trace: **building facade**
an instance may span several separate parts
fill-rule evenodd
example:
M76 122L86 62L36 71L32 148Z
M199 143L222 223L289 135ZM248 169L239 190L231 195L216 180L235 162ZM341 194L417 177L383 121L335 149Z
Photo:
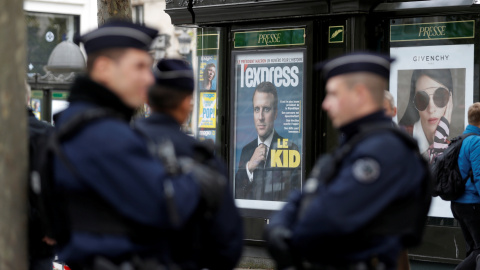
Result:
M77 46L74 42L74 35L85 33L97 27L97 0L25 0L24 6L28 35L27 67L28 81L33 87L31 106L35 111L36 115L42 120L51 121L52 115L66 106L66 100L69 86L75 77L75 72L79 72L78 65L84 65L85 59L80 59ZM166 4L164 0L132 0L132 18L134 22L144 24L159 29L160 33L153 43L151 50L152 55L156 61L164 57L177 58L183 58L190 62L195 58L194 44L195 28L173 27L169 15L164 12ZM194 132L191 127L196 119L191 118L185 128L188 133ZM66 42L61 48L57 48L61 42Z
M26 63L27 79L32 88L31 106L38 118L50 122L53 114L65 108L67 104L66 99L68 95L67 91L75 76L72 72L78 72L80 67L85 66L85 58L78 46L74 41L74 35L84 33L97 27L97 1L87 0L25 0L24 6L27 29L27 59Z

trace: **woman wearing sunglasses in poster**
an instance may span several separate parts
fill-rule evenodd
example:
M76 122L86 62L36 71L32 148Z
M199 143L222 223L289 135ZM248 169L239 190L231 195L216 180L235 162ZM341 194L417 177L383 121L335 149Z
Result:
M449 142L447 139L450 132L450 127L453 105L453 84L452 75L450 69L425 69L423 70L414 70L411 80L409 102L405 112L399 123L400 126L404 126L409 133L418 140L420 151L430 162L447 148Z

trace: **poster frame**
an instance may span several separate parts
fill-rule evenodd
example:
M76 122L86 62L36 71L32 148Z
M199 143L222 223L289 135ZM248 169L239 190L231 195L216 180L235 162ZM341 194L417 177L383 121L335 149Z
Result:
M197 127L198 130L216 130L218 127L217 123L218 121L217 117L218 115L217 110L218 110L217 106L218 102L218 96L217 91L205 90L202 90L198 91L198 99L199 103L198 108L196 113L198 114ZM202 102L202 98L200 97L205 94L214 94L215 96L215 112L214 116L215 120L213 124L214 124L214 127L202 127L200 126L201 124L200 118L202 105L201 102Z
M31 95L29 103L29 107L30 107L37 118L37 119L42 120L44 120L44 113L45 109L44 108L45 102L44 97L44 93L42 90L32 89L31 91ZM36 100L37 101L39 102L40 110L38 113L38 115L35 113L36 111L33 105L33 104Z
M474 74L478 73L478 65L480 62L480 55L479 51L480 45L479 38L480 30L478 26L479 20L472 15L468 14L462 15L434 15L426 17L416 16L403 17L399 18L391 17L385 21L386 25L385 26L385 35L387 36L385 50L389 54L391 48L417 47L426 46L457 45L473 44L474 48L474 55L473 59L474 71L473 69ZM391 25L418 24L426 24L440 22L471 21L469 20L474 20L474 38L450 39L422 40L413 40L401 42L390 42L390 31ZM427 225L445 227L456 226L457 221L454 218L450 217L428 216ZM473 102L479 102L479 79L474 75L473 82Z
M222 110L225 104L222 103L224 84L224 72L225 60L223 54L225 49L224 30L216 27L202 27L197 30L197 44L195 62L195 77L197 78L195 82L195 106L191 116L196 120L194 122L193 131L195 138L201 141L205 141L209 139L213 140L214 153L219 155L217 156L225 157L226 148L222 145L222 139L225 135L225 128L221 120L224 118ZM199 114L201 93L208 93L208 92L216 94L216 119L215 128L203 128L199 126L200 115ZM215 81L216 79L216 89L207 90L200 87L200 66L202 62L200 59L205 56L212 56L216 58L215 62L216 70ZM209 136L204 136L204 131L210 134L214 133L213 138L209 138ZM201 40L201 38L210 39L215 41L209 43L208 40ZM214 46L209 47L210 43L214 43ZM207 47L203 47L203 45L207 45Z
M287 48L277 49L267 48L255 49L231 50L230 66L230 91L229 124L228 128L230 133L229 140L230 149L228 152L228 170L230 189L235 199L235 174L236 170L235 149L234 150L235 143L236 113L236 66L235 59L241 55L253 55L290 52L295 53L301 52L303 56L303 86L302 93L303 105L300 110L301 118L300 123L302 131L301 137L302 143L302 149L300 155L302 160L301 165L301 186L303 187L306 177L306 168L308 165L306 161L307 152L306 150L305 143L307 142L305 128L307 124L306 114L307 108L310 104L306 99L308 98L309 74L310 66L307 50L305 47L297 47L293 48ZM243 216L268 218L272 213L278 211L264 208L246 208L237 205L238 208ZM237 203L236 199L233 200Z

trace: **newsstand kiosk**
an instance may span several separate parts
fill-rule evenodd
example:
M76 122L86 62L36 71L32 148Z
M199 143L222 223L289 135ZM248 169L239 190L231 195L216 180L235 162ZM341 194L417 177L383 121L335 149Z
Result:
M241 265L255 267L273 267L264 249L263 229L271 214L281 208L289 190L302 187L318 156L336 147L338 135L320 106L325 93L324 83L313 68L315 63L349 52L368 50L387 53L398 60L392 66L389 90L394 97L398 109L397 122L413 125L420 123L421 119L407 119L406 112L411 104L411 85L415 74L427 70L442 70L448 74L453 96L453 108L448 120L450 125L449 139L462 133L467 123L466 111L473 102L479 101L479 41L480 1L463 0L408 1L338 0L167 0L167 11L174 25L197 28L198 111L194 113L197 118L197 137L212 140L219 146L219 154L227 161L233 195L244 218L246 247ZM449 203L434 197L422 246L408 251L413 266L421 265L427 269L450 269L464 258L465 251L463 238L459 225L453 218ZM266 185L248 191L244 191L241 181L246 177L243 152L248 153L248 144L262 132L255 127L253 96L256 86L267 81L276 89L278 98L273 103L278 113L265 121L274 129L278 140L276 149L271 149L269 160L265 166ZM213 79L207 75L213 67L216 73Z

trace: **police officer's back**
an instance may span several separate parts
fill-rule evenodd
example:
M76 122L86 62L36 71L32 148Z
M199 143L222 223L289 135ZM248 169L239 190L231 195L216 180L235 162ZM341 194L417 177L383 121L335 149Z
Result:
M162 59L154 69L156 84L149 89L149 104L153 113L148 117L140 119L135 122L135 128L147 137L152 143L159 144L172 143L177 159L190 158L216 169L226 176L226 169L224 163L213 157L213 151L206 146L180 130L180 125L188 119L190 113L194 87L193 72L190 66L182 60L170 59ZM213 213L206 213L201 208L197 210L196 215L190 219L185 227L171 234L169 238L170 251L175 262L185 269L232 269L236 264L241 254L242 246L242 223L228 188L224 188L224 196L220 208Z
M418 244L418 239L424 224L430 201L427 178L428 173L425 161L422 160L415 145L407 136L391 126L391 119L385 117L382 107L384 91L389 75L390 58L375 54L352 54L331 60L322 66L326 82L326 96L322 106L334 124L343 134L341 145L328 160L322 159L318 162L305 186L303 195L298 193L292 194L289 201L283 209L272 217L266 234L272 255L277 261L279 268L285 268L292 264L306 264L306 268L315 269L370 269L396 269L397 258L401 250L411 244Z
M149 153L145 139L130 128L129 122L136 108L141 106L145 103L148 87L155 81L151 71L152 60L148 53L149 46L158 31L126 22L117 21L106 24L80 38L84 44L88 56L87 67L88 75L77 79L71 89L69 100L71 105L57 118L56 127L59 133L79 117L107 111L109 116L90 121L71 134L60 146L64 157L58 156L54 159L54 171L56 187L66 200L71 229L70 238L66 243L61 243L59 259L68 263L74 270L92 266L96 263L105 263L104 257L109 263L120 264L137 258L160 261L163 265L170 262L165 236L173 229L180 227L189 219L201 201L202 195L201 186L192 173L171 177L163 166Z

